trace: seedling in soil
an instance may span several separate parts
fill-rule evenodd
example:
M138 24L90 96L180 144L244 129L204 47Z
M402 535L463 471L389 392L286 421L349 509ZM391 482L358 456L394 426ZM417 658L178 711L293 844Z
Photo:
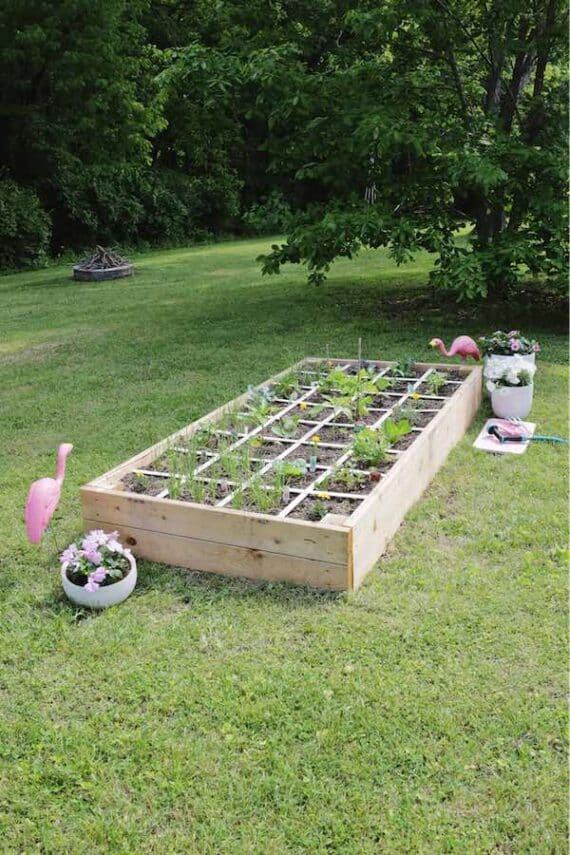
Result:
M354 399L349 396L340 396L333 398L327 398L333 406L339 410L341 414L351 421L355 421L366 417L373 399L370 395L365 395Z
M180 478L175 476L171 476L168 480L168 492L169 498L175 500L179 499L182 492L182 482Z
M225 448L219 452L220 472L221 475L236 483L249 477L251 470L251 459L248 447L243 446L233 450Z
M294 401L299 394L301 384L298 376L295 372L291 372L275 383L272 390L275 396L281 398L289 398Z
M308 466L307 462L303 459L289 460L285 459L274 462L273 467L274 471L280 475L285 483L290 479L304 476L307 472Z
M135 492L145 492L149 486L150 480L148 476L142 473L134 473L134 488Z
M409 399L402 404L394 408L392 412L392 419L397 423L402 421L406 421L413 426L419 424L422 418L421 410L415 401Z
M198 478L194 478L185 485L186 493L191 497L194 502L202 504L205 502L207 491L207 482Z
M318 521L322 519L329 513L329 509L324 500L317 498L310 506L307 512L307 518L312 521Z
M389 445L395 444L399 439L407 434L411 432L411 424L406 420L401 420L397 422L392 419L387 419L382 426L384 434Z
M244 421L255 426L259 425L263 425L266 421L277 409L271 404L266 395L258 393L252 396L247 405L247 409L243 416Z
M284 438L292 438L297 434L299 418L295 416L286 416L274 424L273 423L271 430L276 436Z
M185 454L173 448L169 448L166 453L166 460L168 472L172 475L178 475L182 474L186 466L185 459Z
M352 444L352 450L354 459L369 468L377 466L385 459L389 444L387 439L384 433L370 428L365 428L356 434Z
M362 473L356 472L345 466L341 466L332 471L321 483L321 486L331 489L333 484L343 486L342 492L351 492L356 489L360 489L366 482L366 476Z
M416 359L413 357L409 356L396 363L396 365L392 367L391 374L395 377L412 377L414 374Z
M442 388L447 382L448 378L443 374L437 371L433 371L428 377L426 381L426 386L428 394L437 396Z
M261 513L268 513L281 505L282 501L284 484L282 479L277 475L271 484L264 485L259 478L254 478L251 482L248 489L248 496L254 509Z

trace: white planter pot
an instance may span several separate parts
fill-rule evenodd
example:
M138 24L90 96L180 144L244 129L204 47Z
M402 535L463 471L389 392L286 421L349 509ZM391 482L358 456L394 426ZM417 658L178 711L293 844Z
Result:
M533 384L525 386L511 387L501 387L495 390L491 394L491 401L493 412L498 418L516 418L525 419L531 410L533 398Z
M88 591L84 587L71 582L67 576L67 565L62 565L61 574L63 588L68 598L75 604L79 606L97 609L101 609L118 604L127 599L134 589L137 581L137 567L135 558L130 554L126 554L130 564L130 571L123 579L118 582L98 588L98 590L93 592Z

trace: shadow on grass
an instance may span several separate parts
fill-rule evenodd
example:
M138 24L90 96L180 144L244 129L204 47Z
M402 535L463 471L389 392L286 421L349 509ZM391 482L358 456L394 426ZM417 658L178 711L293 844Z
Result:
M258 600L276 600L282 605L287 604L291 609L324 606L345 600L344 592L328 592L305 586L249 580L241 577L202 572L143 561L138 561L139 575L135 595L140 597L149 592L167 593L190 604L196 600L213 602L228 598L241 599L250 598Z
M149 594L170 596L176 603L188 606L210 604L222 601L252 599L260 602L273 601L292 610L300 608L321 608L343 602L347 596L342 592L331 592L284 583L257 582L245 578L206 573L139 560L137 585L129 601L143 600ZM95 620L108 610L81 608L69 601L61 588L55 588L51 594L33 603L32 609L42 614L56 616L66 615L76 623Z

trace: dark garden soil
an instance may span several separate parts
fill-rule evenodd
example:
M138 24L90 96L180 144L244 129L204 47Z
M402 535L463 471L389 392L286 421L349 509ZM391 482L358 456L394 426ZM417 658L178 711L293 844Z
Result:
M389 408L393 406L397 400L397 397L392 397L388 395L383 395L381 394L374 397L371 404L371 408L381 409L385 409Z
M370 409L366 415L360 417L355 420L353 420L345 413L340 414L332 420L330 424L345 423L351 422L356 426L367 426L374 424L382 415L387 410L383 409Z
M458 390L460 386L454 383L446 383L438 390L437 394L438 396L449 397L454 394L454 392ZM422 395L431 395L436 394L429 390L429 384L425 383L422 383L418 390Z
M307 401L307 406L303 407L300 405L296 406L293 410L289 411L288 415L311 421L319 421L330 412L330 405L327 404L327 408L318 406L314 407Z
M251 456L266 461L277 457L287 449L291 447L291 443L287 443L279 441L272 442L267 440L262 440L259 443L254 440L249 445Z
M294 456L309 461L312 455L316 455L318 464L328 464L337 460L340 455L344 453L343 449L325 447L320 443L306 445L302 445L295 451Z
M421 398L415 401L415 405L421 410L429 409L438 410L442 408L446 402L445 400L441 400L430 398Z
M328 492L332 492L347 493L355 495L368 495L374 488L379 481L372 481L368 475L363 475L360 484L354 484L348 485L343 481L337 481L333 479L322 482L316 489Z
M422 412L418 412L415 417L413 424L414 427L425 427L438 413Z
M316 479L322 472L322 470L317 470L314 472L307 472L303 475L297 476L287 476L285 480L287 485L296 489L304 489Z
M322 442L329 443L347 444L352 441L355 432L353 427L342 427L330 424L332 425L325 425L319 429L318 434Z
M121 483L126 491L152 496L156 497L162 491L167 488L168 479L144 475L140 476L130 473L122 479Z
M420 436L420 432L412 432L404 436L390 447L395 450L401 451L410 447L416 439Z
M386 391L394 393L395 392L402 394L406 393L411 385L412 386L415 381L414 379L394 379L390 378L390 387Z
M313 521L320 521L327 513L331 513L349 516L356 510L360 503L359 500L332 498L324 500L317 497L319 496L311 496L306 499L291 512L288 517L308 520ZM322 514L316 512L320 509L327 512Z

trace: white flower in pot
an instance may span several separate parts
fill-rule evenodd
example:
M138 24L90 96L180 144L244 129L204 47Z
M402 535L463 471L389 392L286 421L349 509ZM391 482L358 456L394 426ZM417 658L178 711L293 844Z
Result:
M122 546L118 539L118 532L107 533L101 530L92 530L82 539L71 544L60 556L62 584L67 597L77 605L92 608L104 608L123 602L132 592L137 582L137 568L136 561L130 550Z
M498 418L517 418L524 419L529 414L533 399L533 378L537 367L520 356L513 356L506 367L500 356L490 356L485 366L484 373L487 389L490 393L493 412Z

